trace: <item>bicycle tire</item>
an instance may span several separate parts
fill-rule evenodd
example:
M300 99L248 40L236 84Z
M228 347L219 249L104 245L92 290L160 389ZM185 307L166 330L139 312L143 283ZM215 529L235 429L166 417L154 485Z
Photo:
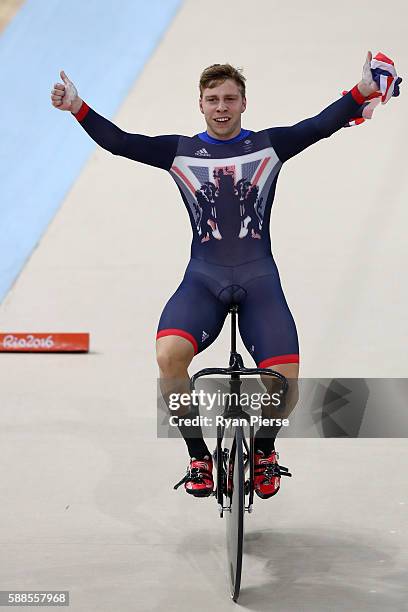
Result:
M226 519L227 563L227 573L229 578L229 582L231 597L234 602L238 600L241 582L243 550L244 530L244 505L245 501L244 490L244 468L242 428L237 425L232 440L232 444L228 462L227 491L230 511L225 513Z

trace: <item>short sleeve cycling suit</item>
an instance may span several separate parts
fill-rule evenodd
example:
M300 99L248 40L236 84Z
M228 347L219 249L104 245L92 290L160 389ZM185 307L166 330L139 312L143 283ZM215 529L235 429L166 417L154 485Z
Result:
M289 127L275 127L255 132L242 129L239 135L229 140L215 140L205 132L191 137L176 135L150 137L142 135L126 133L94 111L84 102L76 117L88 134L101 146L114 154L167 170L175 180L189 215L193 234L190 260L181 283L165 306L159 321L157 338L172 335L181 336L190 342L196 354L208 347L220 333L230 305L239 304L238 317L240 334L247 349L259 367L299 362L299 351L296 327L283 293L277 268L272 255L269 228L271 211L278 175L284 162L321 139L328 137L347 123L365 100L355 86L351 91L316 115Z

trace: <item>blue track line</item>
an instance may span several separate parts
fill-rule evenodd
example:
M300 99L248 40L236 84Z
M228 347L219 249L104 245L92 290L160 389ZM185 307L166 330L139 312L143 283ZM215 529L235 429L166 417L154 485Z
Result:
M77 83L81 84L81 95L86 99L98 100L98 110L107 117L114 115L161 38L183 0L85 0L27 0L0 38L0 123L0 302L4 298L51 221L88 158L95 145L81 130L73 129L73 123L54 110L50 103L50 91L53 83L58 80L61 67Z

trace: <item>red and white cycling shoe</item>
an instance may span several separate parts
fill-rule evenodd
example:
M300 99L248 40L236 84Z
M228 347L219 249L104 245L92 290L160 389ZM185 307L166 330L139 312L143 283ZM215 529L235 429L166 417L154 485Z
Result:
M183 482L186 492L197 497L209 497L213 492L214 485L212 473L213 469L213 464L211 456L206 456L202 459L191 458L189 467L187 469L187 473L174 487L176 490Z
M276 494L280 488L280 480L282 475L291 476L288 469L278 464L278 453L274 450L266 457L262 451L256 451L254 457L254 488L257 495L262 499L266 499Z

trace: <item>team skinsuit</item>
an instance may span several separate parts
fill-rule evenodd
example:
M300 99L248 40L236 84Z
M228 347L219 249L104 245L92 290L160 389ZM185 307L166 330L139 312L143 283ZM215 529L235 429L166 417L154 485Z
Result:
M356 85L351 91L330 105L317 115L289 127L274 127L256 132L242 129L239 135L229 140L217 140L204 132L191 137L179 135L149 136L126 133L94 111L84 102L75 117L95 142L112 153L168 171L176 182L190 218L192 230L191 258L180 286L166 304L159 322L157 338L172 335L180 336L190 341L196 354L208 347L220 333L231 303L239 303L238 324L242 340L259 368L300 361L296 327L283 293L277 268L272 255L269 226L277 179L283 163L316 142L333 134L355 117L365 100ZM201 454L209 451L202 440Z

